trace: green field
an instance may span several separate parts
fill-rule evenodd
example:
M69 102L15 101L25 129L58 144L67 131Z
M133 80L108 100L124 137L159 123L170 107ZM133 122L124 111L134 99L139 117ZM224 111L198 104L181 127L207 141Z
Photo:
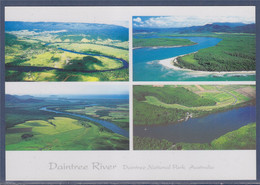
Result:
M218 85L220 86L210 86L204 85L198 86L166 86L161 87L153 86L134 86L133 94L134 100L133 99L134 107L133 111L134 121L134 125L144 125L163 124L174 123L185 120L187 113L192 114L192 117L197 117L212 113L229 109L240 106L246 103L250 103L251 101L255 99L255 87L253 86L234 85L230 86Z
M18 31L13 33L5 33L5 53L6 75L6 81L127 81L129 78L128 71L128 67L125 67L121 59L128 63L128 42L108 39L96 39L87 40L86 36L70 35L40 34L36 34L29 32L25 35L23 31ZM104 56L92 56L87 54L100 55ZM72 53L74 52L79 52L84 54ZM61 50L60 48L67 50L68 51Z
M129 112L128 99L88 99L76 98L72 99L64 98L38 97L29 96L23 97L10 95L6 95L6 107L5 111L6 123L6 150L127 150L129 147L129 139L126 137L115 133L97 122L71 115L54 113L40 110L43 107L49 107L53 110L65 112L71 112L82 115L86 115L97 120L105 120L127 131L129 130ZM85 105L94 104L100 104L97 106L87 106Z
M212 141L210 144L206 143L175 143L168 141L164 139L163 140L152 138L146 137L142 137L134 136L134 150L239 150L246 149L244 150L252 149L256 149L256 123L252 123L235 130L227 133Z
M134 48L145 47L159 47L176 46L184 46L197 44L187 39L173 38L134 38L133 41L133 46Z
M215 37L223 39L215 46L200 50L196 53L194 53L177 58L177 63L176 65L182 68L186 68L194 70L203 71L256 71L256 36L253 34L229 34L226 33L222 34L212 34L208 36Z
M128 140L122 136L105 130L94 124L86 121L81 121L74 119L62 117L53 117L55 118L47 121L39 120L33 120L22 123L11 128L7 130L6 141L6 150L72 150L119 150L128 148Z

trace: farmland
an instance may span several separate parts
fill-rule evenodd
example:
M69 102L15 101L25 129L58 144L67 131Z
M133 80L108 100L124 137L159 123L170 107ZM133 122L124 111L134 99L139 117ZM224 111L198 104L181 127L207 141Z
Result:
M211 113L221 111L247 103L256 97L249 95L245 93L239 93L239 89L241 90L246 89L250 92L254 92L254 87L234 86L212 86L200 85L203 89L202 91L195 86L167 86L163 87L141 86L134 86L134 120L136 125L155 124L163 124L171 122L178 122L178 120L181 120L186 117L187 110L188 111L193 114L193 117L197 117ZM159 114L165 116L158 116Z
M135 85L133 91L133 110L134 132L134 148L137 150L170 150L210 149L251 149L255 148L255 118L255 86L243 85L218 85L214 86L206 85L156 85L152 86L146 85Z
M128 34L128 29L125 28L118 36L114 38L113 34L108 31L103 37L96 37L95 35L87 34L88 30L82 33L78 30L64 31L47 31L37 32L29 30L11 30L7 26L5 36L5 53L6 75L6 80L9 81L123 81L128 80L128 36L124 37ZM38 24L31 24L30 27L37 29ZM56 30L66 26L62 23ZM107 25L103 25L102 29L106 29ZM21 23L11 23L9 24L23 24ZM123 29L117 27L113 29ZM85 26L87 30L88 25Z
M106 120L117 129L121 129L127 133L129 129L128 100L126 99L119 99L108 97L100 99L96 98L70 97L43 97L6 95L6 127L6 149L9 150L126 150L129 146L129 139L125 136L113 131L109 127L105 127L99 124L99 120ZM89 119L84 118L85 113L81 111L86 109L92 109L92 113L87 115L91 118ZM47 107L52 111L43 111L42 107ZM59 115L56 111L62 111ZM73 111L76 114L68 114Z

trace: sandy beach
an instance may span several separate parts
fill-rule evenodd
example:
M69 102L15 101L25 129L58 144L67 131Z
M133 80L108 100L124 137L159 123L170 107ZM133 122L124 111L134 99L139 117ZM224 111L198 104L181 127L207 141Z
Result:
M182 55L178 56L166 59L160 60L159 63L160 64L167 68L172 69L178 71L183 71L191 73L189 74L200 75L219 75L232 74L237 75L235 74L241 75L245 74L246 75L253 75L257 72L253 71L220 71L222 72L214 71L215 72L207 71L199 71L183 68L178 67L175 65L173 64L177 63L177 58L185 55ZM193 53L191 53L187 54L188 55ZM195 51L194 53L196 53Z

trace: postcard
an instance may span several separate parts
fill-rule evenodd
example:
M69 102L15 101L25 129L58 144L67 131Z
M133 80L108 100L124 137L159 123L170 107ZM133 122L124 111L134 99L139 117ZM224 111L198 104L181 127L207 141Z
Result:
M208 181L240 180L253 181L257 180L257 121L256 106L257 102L256 87L256 6L44 6L5 6L5 15L5 163L6 181L18 182L41 181L136 181L193 181L197 180Z

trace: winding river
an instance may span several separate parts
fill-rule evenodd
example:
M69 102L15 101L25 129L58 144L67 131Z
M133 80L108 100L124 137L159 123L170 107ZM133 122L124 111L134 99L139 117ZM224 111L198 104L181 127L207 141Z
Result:
M175 143L181 142L194 143L209 143L213 140L231 131L236 130L243 126L256 121L256 106L247 106L245 107L237 108L224 112L220 112L208 115L208 116L197 118L192 118L188 120L183 122L164 125L146 126L134 126L134 136L147 137L162 139L166 139Z
M193 74L189 72L185 71L176 70L167 68L159 64L159 60L170 58L195 52L199 50L217 45L222 39L217 38L207 37L177 37L180 38L188 39L198 44L195 45L179 47L153 47L133 49L133 77L135 81L201 81L199 80L208 81L222 81L226 80L235 81L242 81L249 80L247 81L255 80L255 75L245 74L217 74L219 75L213 74ZM153 38L156 36L150 36L148 37L141 37L144 38ZM175 38L174 36L170 38Z
M78 69L77 72L92 73L97 72L101 72L114 71L122 69L128 69L129 67L129 65L127 61L123 59L111 56L106 56L108 55L90 53L86 52L82 53L83 52L78 52L71 50L60 48L56 48L63 51L72 53L77 54L88 56L96 56L103 57L116 60L122 62L123 66L115 69L97 70L84 70ZM7 70L12 70L24 72L34 72L39 71L37 72L48 70L67 71L71 71L76 72L72 70L61 69L63 68L46 67L28 66L8 66L7 64L6 69ZM47 46L56 43L48 43L44 45Z
M47 107L43 107L39 110L50 112L51 112L59 114L64 114L77 117L89 120L95 122L112 131L115 133L119 134L126 137L129 137L129 132L125 130L110 122L102 120L92 118L84 115L73 113L68 112L60 111L49 109Z

